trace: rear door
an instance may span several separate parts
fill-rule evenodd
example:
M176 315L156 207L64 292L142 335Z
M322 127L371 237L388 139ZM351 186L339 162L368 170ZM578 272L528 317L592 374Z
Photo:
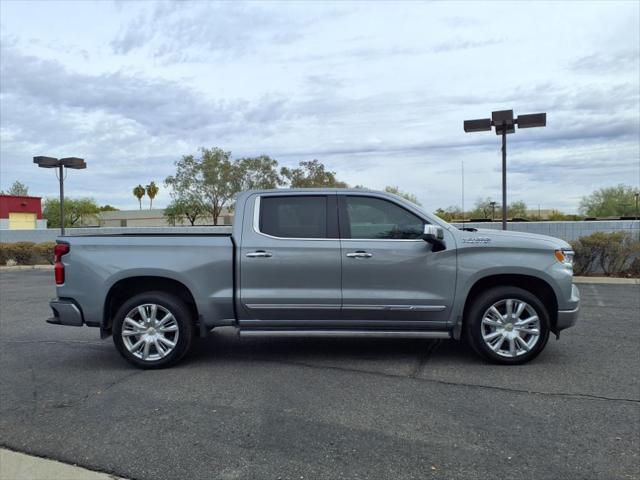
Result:
M343 270L343 316L344 320L373 320L375 324L385 324L405 328L419 325L439 328L445 325L451 309L455 288L456 262L454 249L433 252L430 244L421 239L424 225L427 221L405 207L386 198L368 194L339 195ZM448 245L453 246L453 238Z
M240 252L240 303L243 311L239 313L240 324L245 326L275 327L292 325L299 326L317 326L320 320L339 320L341 304L341 258L340 241L338 237L337 196L333 194L302 192L298 194L257 194L249 199L246 205Z

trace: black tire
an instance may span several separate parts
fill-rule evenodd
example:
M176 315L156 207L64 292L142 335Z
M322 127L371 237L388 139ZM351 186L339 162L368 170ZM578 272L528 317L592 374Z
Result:
M133 296L121 305L114 318L112 331L114 343L120 354L129 362L137 367L145 369L156 369L169 367L180 361L190 348L194 335L194 324L191 311L181 299L169 293L162 291L150 291ZM149 352L155 352L153 355L149 354L149 359L145 360L137 356L128 349L122 334L124 321L128 314L141 305L156 305L170 312L175 320L174 324L177 325L177 333L164 334L174 336L169 339L178 337L175 345L170 351L160 358L150 358L154 356L158 357L162 353L158 351L158 347L150 342ZM130 342L143 338L135 336ZM163 343L161 347L166 348Z
M539 355L546 345L549 337L550 329L549 314L543 302L529 291L517 287L505 286L500 286L489 289L478 294L472 302L465 319L464 336L468 344L482 357L494 363L509 365L522 364L530 361ZM539 319L539 336L536 343L529 350L510 358L502 348L498 346L498 351L504 354L497 353L483 340L483 329L488 329L493 327L483 326L482 321L485 314L494 305L508 298L525 302L532 308ZM524 333L524 338L528 339L533 338ZM498 335L494 344L498 343L500 335ZM509 343L508 339L504 341Z

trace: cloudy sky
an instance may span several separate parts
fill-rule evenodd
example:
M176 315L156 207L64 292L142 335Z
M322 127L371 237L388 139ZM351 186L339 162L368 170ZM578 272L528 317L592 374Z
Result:
M160 182L174 171L173 161L202 147L220 146L238 156L269 154L285 166L316 158L338 173L340 180L373 188L395 185L416 195L427 209L461 204L461 165L464 160L466 207L480 197L500 198L500 138L488 133L464 134L462 119L487 117L492 110L512 109L517 113L548 112L547 128L523 130L509 137L509 197L536 207L576 211L581 196L601 187L620 184L640 185L640 3L635 1L574 2L408 2L282 2L278 3L106 1L38 2L3 0L0 4L1 43L0 124L0 189L7 189L15 179L26 183L33 195L54 196L58 188L52 171L34 167L33 155L86 157L88 170L69 172L66 186L70 196L88 196L122 208L137 208L131 189L139 183ZM163 207L170 197L163 187L156 203Z

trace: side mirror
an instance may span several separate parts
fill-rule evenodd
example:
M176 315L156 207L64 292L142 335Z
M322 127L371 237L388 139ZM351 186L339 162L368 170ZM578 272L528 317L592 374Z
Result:
M445 249L444 237L444 233L443 228L435 225L425 224L422 239L428 243L433 244L433 251L440 251Z
M442 228L434 225L425 224L422 238L426 241L430 243L439 242L444 240L444 233Z

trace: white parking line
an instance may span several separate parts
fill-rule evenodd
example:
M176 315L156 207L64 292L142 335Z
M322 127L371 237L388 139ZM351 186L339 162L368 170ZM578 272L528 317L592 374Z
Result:
M597 288L595 284L590 284L591 289L596 300L598 306L602 307L606 306L605 305L600 296Z

